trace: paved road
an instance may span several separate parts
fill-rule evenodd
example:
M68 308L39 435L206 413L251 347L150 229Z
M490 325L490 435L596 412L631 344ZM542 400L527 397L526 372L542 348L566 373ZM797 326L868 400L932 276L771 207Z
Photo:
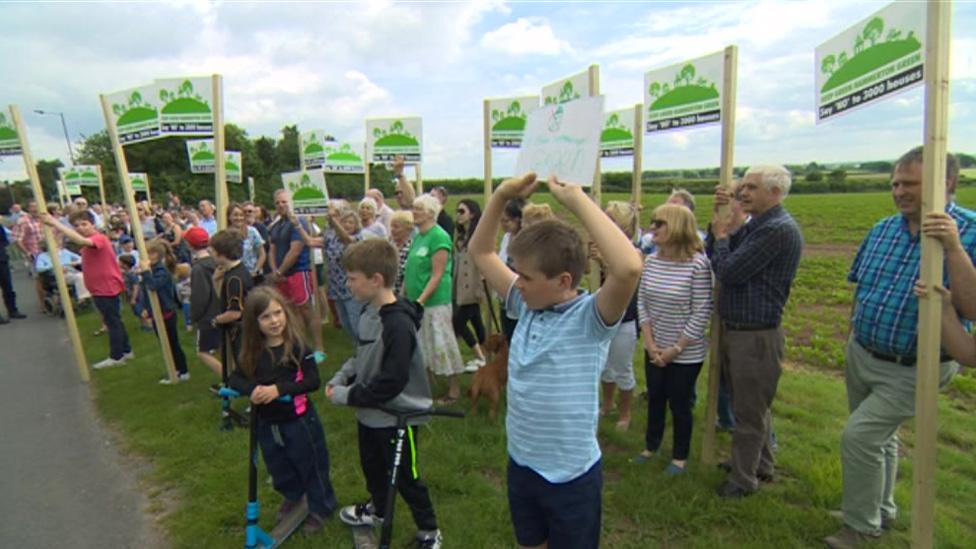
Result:
M166 546L145 511L147 500L139 491L132 465L123 458L97 419L89 388L80 381L63 320L40 315L33 288L22 267L14 275L19 308L29 317L0 326L0 499L0 548L154 548Z

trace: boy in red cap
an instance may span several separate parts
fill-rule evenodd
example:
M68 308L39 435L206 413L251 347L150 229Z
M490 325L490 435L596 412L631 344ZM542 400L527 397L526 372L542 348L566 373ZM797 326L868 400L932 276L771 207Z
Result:
M209 252L209 235L206 230L200 227L191 227L183 233L183 239L192 250L192 264L190 278L190 319L197 327L197 357L216 374L221 376L221 363L215 355L219 349L221 340L220 328L212 326L212 320L221 311L213 283L213 276L216 269L216 262Z

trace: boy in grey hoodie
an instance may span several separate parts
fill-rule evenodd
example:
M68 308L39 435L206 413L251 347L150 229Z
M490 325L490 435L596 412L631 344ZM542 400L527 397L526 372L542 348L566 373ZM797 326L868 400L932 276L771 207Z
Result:
M396 298L393 289L399 263L398 252L385 240L373 239L355 243L348 247L343 256L343 266L347 272L347 284L355 299L366 304L359 318L357 355L347 361L327 384L326 395L333 403L357 407L358 432L360 459L371 501L346 507L340 511L340 520L354 526L379 525L382 519L380 506L386 501L388 482L387 475L394 460L395 417L374 407L378 405L405 411L431 408L432 400L428 378L418 341L423 309L419 304ZM428 489L417 473L417 426L427 422L429 418L417 418L410 422L407 435L410 442L399 468L398 491L409 506L418 529L417 540L419 547L440 548L442 541Z

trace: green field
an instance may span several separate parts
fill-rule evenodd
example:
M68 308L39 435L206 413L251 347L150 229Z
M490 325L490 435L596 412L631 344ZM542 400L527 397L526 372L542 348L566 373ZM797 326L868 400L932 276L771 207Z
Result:
M818 547L820 539L840 527L827 513L840 502L839 438L846 416L846 396L841 372L843 343L852 292L845 275L858 242L877 220L894 212L889 195L879 194L796 195L786 202L802 227L808 243L784 321L788 339L787 366L773 410L780 443L778 480L759 494L738 502L721 501L712 493L723 477L717 470L698 464L706 376L700 378L696 431L689 473L677 480L664 476L665 457L640 467L627 460L642 448L646 406L639 400L630 432L616 433L614 414L601 423L600 438L605 463L603 546L610 548L683 547ZM243 543L243 506L246 498L246 434L217 432L219 402L205 390L215 379L192 358L192 381L173 387L158 386L155 381L163 375L159 349L151 334L139 332L130 313L125 313L138 357L123 368L94 372L92 386L100 414L123 435L125 451L151 465L143 483L162 527L174 547L236 548ZM463 420L439 419L421 433L420 470L430 487L446 542L450 547L495 549L514 546L505 493L505 440L502 420L490 424L483 407L480 413ZM960 375L940 402L940 417L936 546L968 547L976 537L976 461L971 457L976 446L976 379ZM333 481L342 505L359 501L365 494L357 456L355 422L350 409L332 407L319 393L314 398L324 423L331 454ZM910 543L911 458L904 458L896 492L901 511L896 527L878 547L905 547ZM294 537L285 547L350 547L348 531L335 519L315 538ZM328 359L321 369L326 380L353 352L345 336L329 327L324 328ZM398 503L395 546L403 547L415 530L401 499ZM280 501L262 472L260 487L266 525ZM88 336L84 342L91 361L106 357L108 340ZM646 195L641 225L646 226L654 206L664 202L665 195ZM98 322L91 312L79 316L82 334L91 334ZM909 457L914 439L910 424L901 430L904 455ZM961 205L976 206L976 189L963 189L958 198ZM706 223L712 200L701 196L697 207L699 220ZM729 435L720 435L720 452L728 452ZM643 366L635 354L639 385L643 386ZM181 339L189 354L192 337L181 331ZM604 200L627 198L623 195L605 195ZM551 200L550 195L538 195L537 200ZM663 450L670 451L669 433Z

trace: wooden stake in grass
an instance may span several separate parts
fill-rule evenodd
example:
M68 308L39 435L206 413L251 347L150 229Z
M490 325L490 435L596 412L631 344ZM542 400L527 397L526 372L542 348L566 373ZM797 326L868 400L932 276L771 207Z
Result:
M218 73L212 76L213 126L214 140L215 174L216 214L218 230L224 230L227 226L227 219L226 214L229 203L229 196L226 181L224 121L222 103L222 78Z
M635 107L633 134L634 142L632 184L632 194L631 198L635 211L635 220L634 235L635 239L639 238L640 232L640 212L642 193L642 171L643 127L643 103L637 103Z
M82 382L90 382L90 375L75 316L73 306L60 259L57 243L51 229L45 224L43 228L45 240L55 276L58 289L76 362ZM33 160L28 140L25 126L22 119L19 107L10 104L9 110L20 144L21 152L30 181L37 208L39 212L47 213L47 204L40 181L36 166Z
M254 202L255 193L254 184L254 177L249 176L247 181L248 185L248 194L250 202Z
M488 205L492 191L492 158L491 135L491 124L492 126L490 100L486 99L483 102L483 147L484 169L484 191L483 196L484 200L484 204Z
M592 195L596 204L602 208L602 187L601 160L598 154L596 161L596 165L592 187ZM588 67L588 93L591 98L600 95L599 65L593 64Z
M118 132L111 115L111 105L106 95L102 94L100 98L107 129L115 158L119 177L130 218L132 219L131 228L140 258L148 258L148 255L136 205L135 197L129 176L127 162L123 148L118 138ZM157 293L152 290L148 290L151 309L166 369L170 382L175 384L178 380L173 357L169 346L167 329L163 318Z
M727 189L731 186L734 176L734 153L736 92L737 76L737 46L727 46L724 55L724 74L721 113L722 126L721 137L720 185ZM720 377L720 348L722 332L717 311L718 294L721 290L716 280L714 294L716 306L712 313L708 367L709 374L701 461L705 464L715 464L715 428ZM729 206L722 206L716 214L727 219L731 214Z
M912 548L933 548L934 538L935 469L937 442L937 404L940 378L941 298L936 292L930 292L928 298L919 300L917 374L915 401L916 412L913 481ZM949 90L949 59L951 28L950 23L951 3L930 0L927 5L925 68L925 109L922 196L922 219L930 213L945 211L945 191ZM933 238L923 236L921 244L921 278L929 288L942 283L944 254L941 244Z

